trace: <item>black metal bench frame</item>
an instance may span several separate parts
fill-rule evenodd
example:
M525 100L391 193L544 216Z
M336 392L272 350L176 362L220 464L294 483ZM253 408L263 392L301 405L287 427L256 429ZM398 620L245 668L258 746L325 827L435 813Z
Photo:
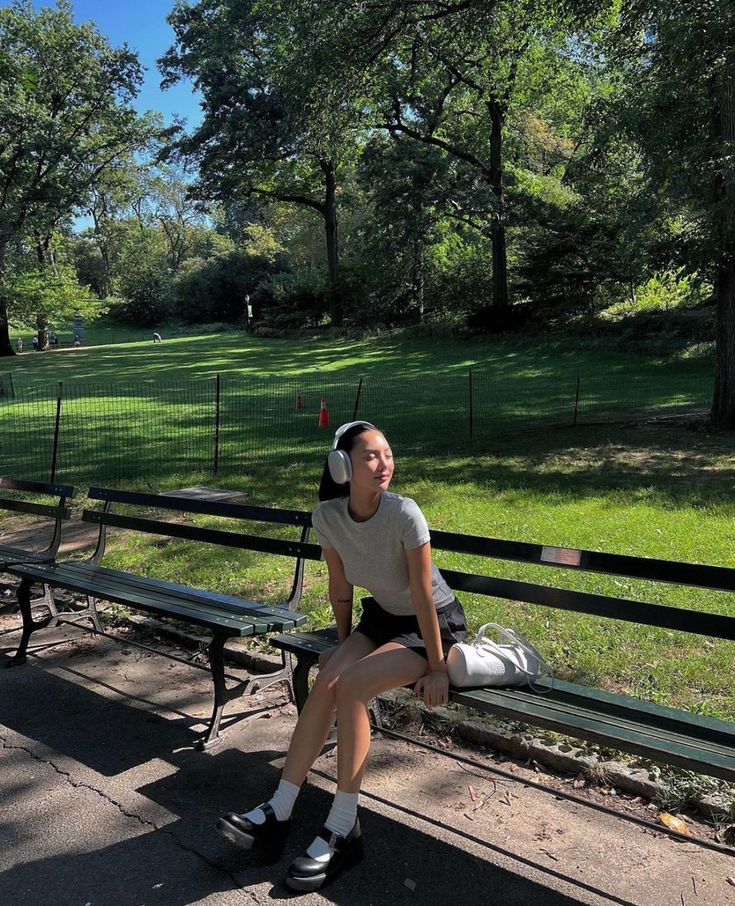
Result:
M26 497L0 497L0 509L10 512L28 514L54 520L54 532L48 547L40 550L31 550L0 544L0 574L14 565L28 562L49 563L55 560L61 543L63 526L71 517L71 510L66 501L76 496L76 490L74 486L52 482L50 483L14 479L8 476L0 476L0 491L22 494ZM43 585L42 596L33 602L34 606L43 604L51 610L55 606L52 591L47 585ZM32 500L24 499L29 495L37 495L41 497L58 497L58 502L54 505L45 504Z
M93 631L104 635L97 611L97 602L102 600L202 627L212 633L208 647L209 667L214 687L214 705L207 731L196 747L206 750L219 741L222 717L226 704L246 692L251 694L277 682L287 682L291 690L290 662L282 652L280 668L268 674L255 674L227 688L223 648L228 639L281 631L303 624L306 618L297 612L302 594L305 558L320 558L320 547L309 543L310 514L299 511L196 500L169 495L158 495L91 487L88 499L103 502L102 509L84 509L81 520L99 526L98 545L88 560L44 563L21 563L7 567L10 573L21 580L17 596L23 618L22 638L10 665L24 664L30 638L34 632L61 623L76 625L85 620L91 621ZM166 537L291 557L296 560L289 598L277 607L112 569L102 566L108 529L113 527ZM238 522L261 522L298 527L301 531L299 542L167 521L142 515L128 515L111 511L116 504L176 514L195 514L227 518ZM52 598L40 615L37 601L31 601L31 587L38 583L84 594L87 605L81 609L59 612ZM152 650L143 643L125 641ZM190 666L202 666L185 660Z
M604 744L643 757L735 782L735 724L591 687L556 679L552 685L542 679L538 684L543 693L524 688L450 689L450 701L483 712L494 713L572 737ZM432 533L433 549L517 562L731 592L735 592L735 569L540 545L437 531ZM735 637L735 617L447 569L440 570L454 591L556 608L733 641ZM293 674L294 696L300 711L308 694L308 676L322 652L336 643L334 628L275 636L270 643L297 658Z
M54 519L54 532L48 548L40 550L29 550L0 544L0 572L12 564L30 561L39 562L50 562L54 560L58 552L61 541L63 523L71 518L71 511L65 502L76 495L76 488L71 485L20 480L0 475L0 491L34 494L45 497L58 497L58 503L54 506L20 498L10 497L0 497L0 508L9 512L28 514Z

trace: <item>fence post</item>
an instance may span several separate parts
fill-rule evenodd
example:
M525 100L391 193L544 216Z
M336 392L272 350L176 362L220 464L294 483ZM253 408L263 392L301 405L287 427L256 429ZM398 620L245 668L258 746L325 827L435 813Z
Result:
M363 382L364 377L362 375L359 380L355 401L353 412L353 421L357 420L359 407L362 388Z
M214 466L214 475L216 476L218 473L220 454L221 409L221 375L217 373L216 378L215 422Z
M473 381L472 368L468 368L469 388L469 433L471 441L473 439L474 423L473 393Z
M576 384L575 404L574 407L573 427L576 427L577 423L578 413L578 409L580 394L581 378L578 376Z
M59 447L60 424L62 408L63 388L63 382L59 382L57 390L57 401L54 434L50 480L52 484L55 481L57 466L58 451Z

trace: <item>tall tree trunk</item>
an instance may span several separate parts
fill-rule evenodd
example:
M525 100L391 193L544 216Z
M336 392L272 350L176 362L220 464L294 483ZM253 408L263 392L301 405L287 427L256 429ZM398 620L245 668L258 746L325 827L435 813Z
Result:
M334 325L342 324L343 312L339 280L338 224L337 219L336 196L336 173L333 161L321 159L320 163L325 179L325 201L324 210L330 303L331 303L331 320Z
M13 356L15 352L11 344L9 334L9 313L6 302L0 299L0 357ZM4 239L0 239L0 288L3 284L5 275L5 262L7 246L7 241Z
M424 262L425 258L423 237L414 237L413 242L412 269L412 293L417 322L422 324L424 316Z
M491 122L490 149L490 185L496 201L496 208L491 225L491 242L493 277L493 307L504 310L509 304L505 218L505 209L503 167L503 150L502 146L503 136L504 106L494 100L487 104Z
M37 237L37 257L39 265L39 269L43 271L50 267L56 272L56 269L52 254L50 250L51 236L49 235L43 237ZM42 311L37 311L36 316L37 339L38 341L37 349L41 351L48 348L48 317L46 313Z
M714 391L710 421L717 427L730 430L735 429L735 251L733 247L735 243L735 167L726 152L735 146L735 77L730 66L725 66L719 106L715 118L715 129L721 142L724 172L720 176L718 190L720 215L719 234L719 260L715 284L717 307L716 353ZM730 63L735 59L735 53L730 53Z

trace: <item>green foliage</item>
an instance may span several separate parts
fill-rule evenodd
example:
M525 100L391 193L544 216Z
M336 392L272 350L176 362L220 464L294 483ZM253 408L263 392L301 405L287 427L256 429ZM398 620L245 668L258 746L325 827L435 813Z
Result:
M68 0L60 0L56 9L44 8L37 12L31 2L17 2L0 10L0 120L3 132L0 153L0 284L7 270L7 256L12 246L18 246L30 238L42 244L56 228L84 204L95 184L118 157L133 154L149 140L154 124L138 116L131 104L142 82L142 71L136 56L126 47L114 50L92 24L76 25L72 5ZM8 334L8 319L16 316L3 305L0 309L0 354L12 354Z
M34 326L39 320L55 323L71 319L77 312L87 320L94 320L106 311L105 305L86 287L80 285L73 270L64 269L58 272L43 268L15 274L0 285L0 303L4 303L13 314L14 323L19 326Z
M275 270L277 257L276 246L266 231L257 233L255 242L242 251L234 251L205 260L199 259L189 259L172 286L172 304L177 315L190 322L241 321L245 315L245 296L251 295L251 304L255 305L265 298L257 289Z
M629 299L609 307L605 313L607 317L621 317L634 312L668 312L677 309L695 308L708 300L712 294L712 285L702 281L698 273L687 274L682 268L676 271L667 271L655 274L642 285L635 288Z
M128 248L121 262L121 273L118 285L123 302L111 311L115 318L136 324L148 326L160 324L171 313L170 280L164 261L164 255L142 236L137 243Z
M287 329L318 326L328 315L330 305L328 281L324 272L317 270L302 270L291 273L276 274L261 283L254 296L254 303L262 317L262 326L266 328Z

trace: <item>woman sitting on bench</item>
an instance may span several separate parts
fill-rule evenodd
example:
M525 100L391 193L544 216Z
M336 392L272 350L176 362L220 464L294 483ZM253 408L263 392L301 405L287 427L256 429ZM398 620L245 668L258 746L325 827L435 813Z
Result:
M285 882L291 890L314 891L362 858L362 835L357 813L358 797L370 744L369 701L379 694L411 683L430 709L448 701L448 680L444 658L452 644L465 638L466 624L463 609L433 563L427 523L416 502L388 491L394 469L392 452L384 435L368 422L350 422L337 430L320 485L318 504L312 520L328 565L330 600L337 624L339 644L320 658L320 671L294 730L281 780L271 800L245 814L230 814L218 821L218 831L243 849L252 849L268 860L278 859L284 848L296 797L312 765L322 750L337 714L337 793L324 826L305 853L291 864ZM353 587L358 585L373 594L364 604L360 622L352 629Z

